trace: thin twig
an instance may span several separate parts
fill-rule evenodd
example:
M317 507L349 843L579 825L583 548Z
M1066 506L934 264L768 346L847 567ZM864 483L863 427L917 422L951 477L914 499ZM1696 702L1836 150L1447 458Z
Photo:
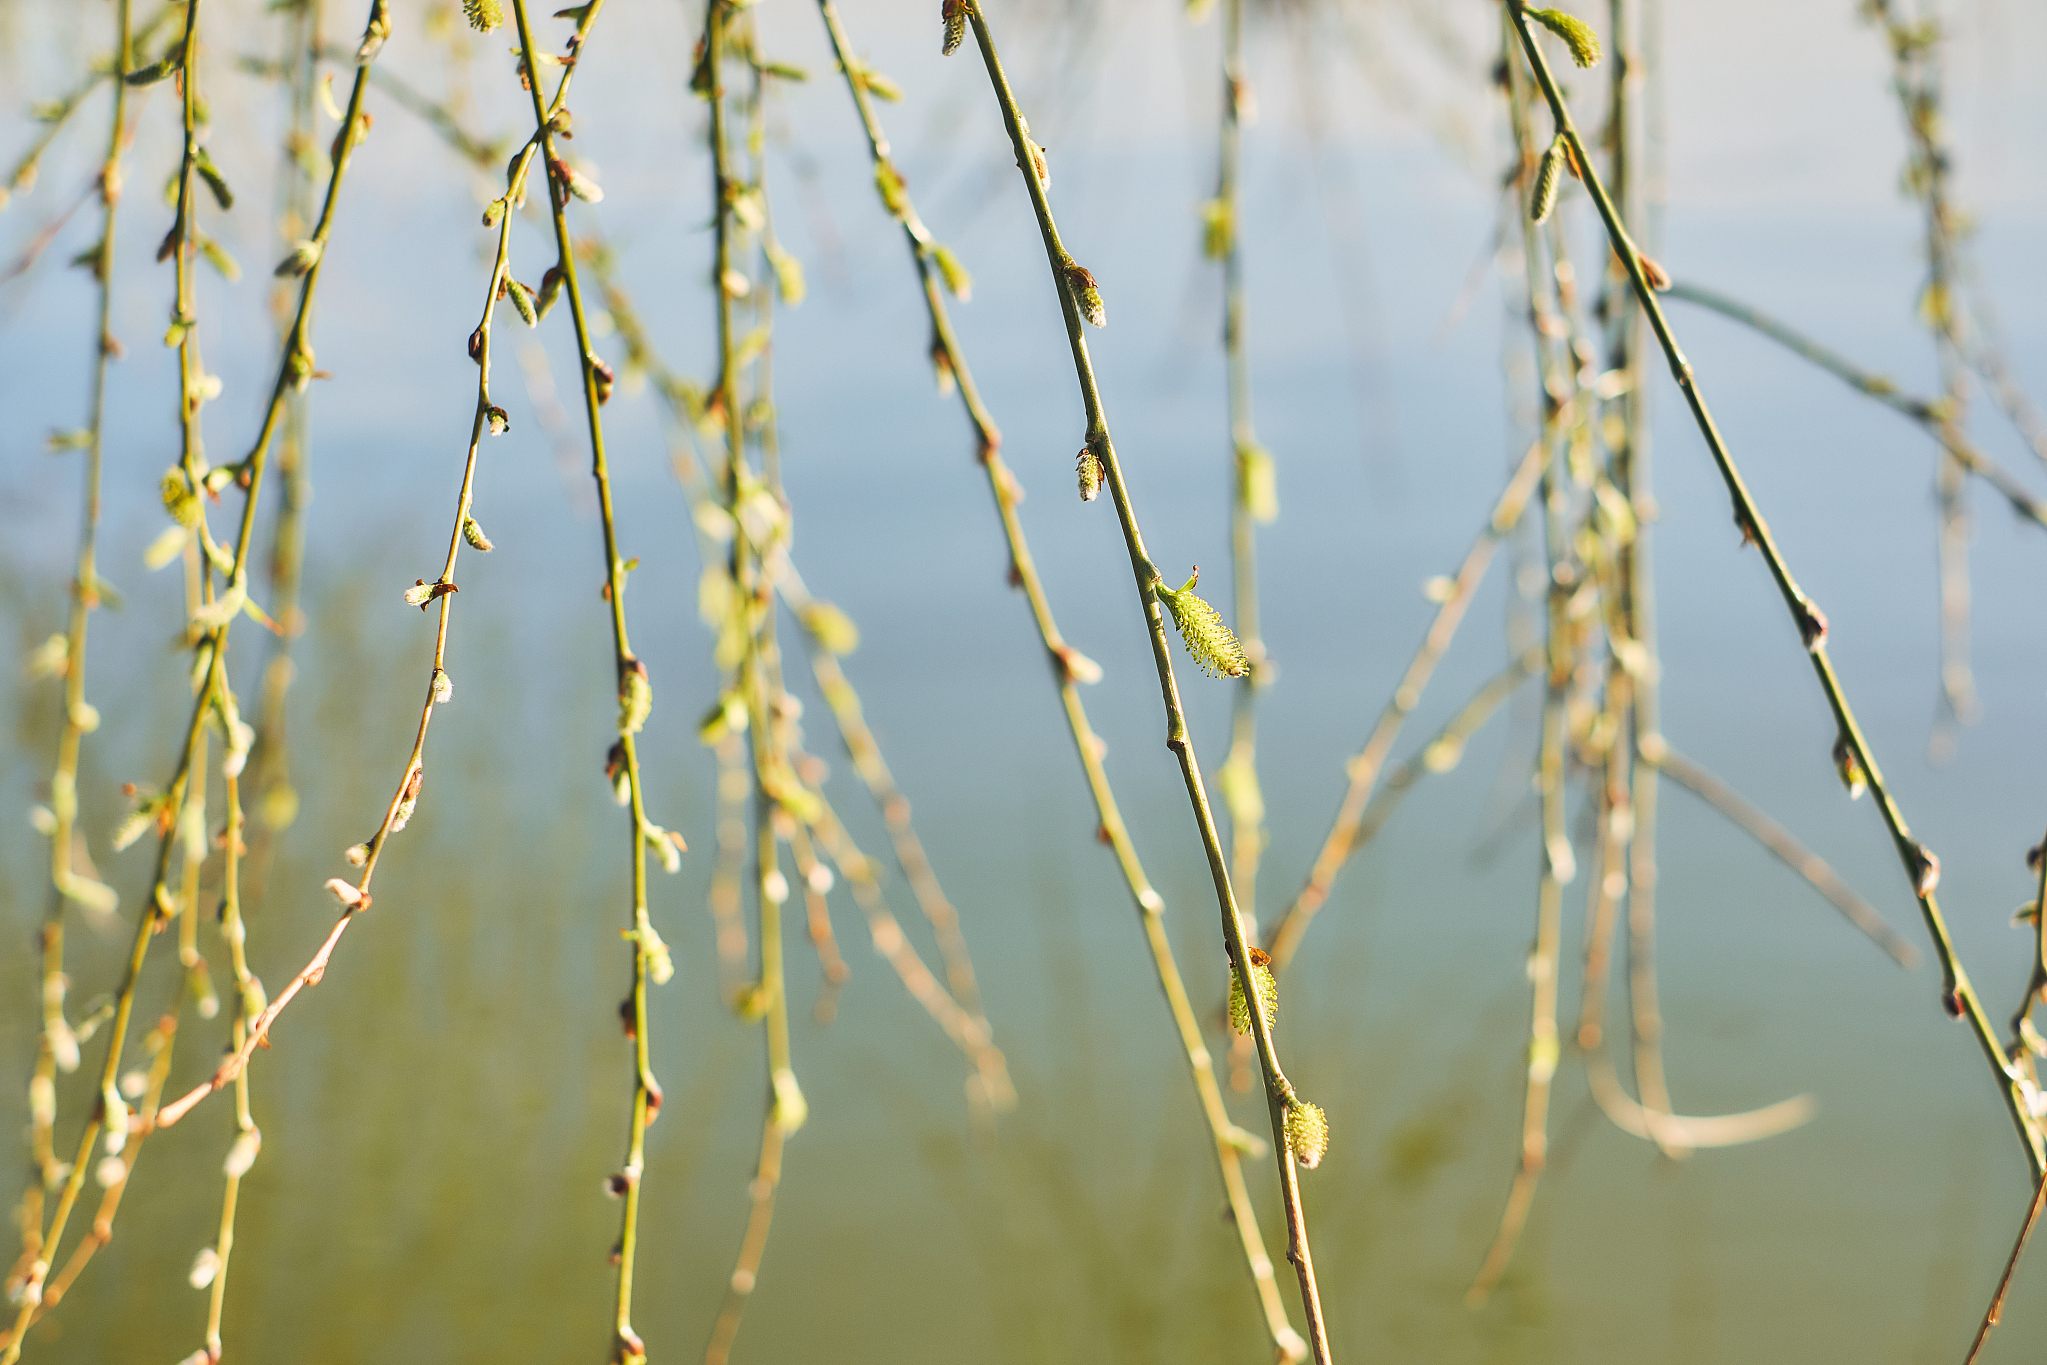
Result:
M112 334L112 264L122 177L120 158L126 139L126 76L132 51L128 0L118 0L113 95L107 146L98 181L104 211L94 270L99 290L88 423L83 432L84 454L81 524L61 666L63 719L49 788L51 897L40 935L42 1023L29 1091L31 1172L23 1210L23 1262L16 1272L23 1283L43 1248L42 1205L45 1193L64 1179L54 1151L56 1073L74 1071L80 1063L77 1036L65 1016L65 918L69 903L109 912L118 904L114 890L77 868L77 774L83 735L98 724L97 712L84 700L88 620L102 599L96 567L108 367L121 348Z
M1640 255L1607 194L1518 0L1506 0L1527 60L1549 104L1559 133L1573 151L1614 250L1624 265L1734 504L1737 526L1756 543L1796 625L1810 639L1809 656L1840 731L1840 745L1866 784L1889 831L1943 967L1943 1006L1951 1016L1966 1017L1999 1086L2036 1178L2047 1169L2047 1149L1982 1005L1955 952L1936 898L1937 862L1913 836L1883 779L1825 648L1824 623L1796 581L1738 471L1649 282Z
M1007 545L1012 583L1024 593L1095 808L1099 838L1112 850L1137 913L1203 1112L1243 1256L1259 1300L1269 1338L1285 1361L1304 1359L1308 1347L1289 1322L1243 1177L1241 1157L1247 1138L1229 1118L1200 1027L1179 972L1164 924L1164 901L1150 884L1116 803L1102 760L1104 748L1092 729L1079 694L1079 682L1099 676L1097 669L1066 642L1058 627L1017 512L1023 492L1000 454L1001 433L982 399L952 325L943 292L958 285L945 279L939 248L917 214L906 186L897 204L883 202L901 221L932 329L930 351L942 390L952 387L975 434L976 449ZM865 83L854 77L850 45L832 0L820 0L820 9L878 170L889 163L890 148Z
M726 0L711 0L706 9L701 68L709 111L719 376L714 402L722 415L725 438L722 505L731 525L729 613L743 641L734 688L744 703L752 762L756 896L761 974L745 1013L762 1021L767 1065L760 1152L751 1188L752 1206L741 1248L705 1353L706 1365L725 1365L760 1270L771 1226L786 1140L804 1124L808 1110L795 1073L790 1038L782 928L788 885L779 865L780 830L798 823L782 774L793 772L789 754L795 713L783 691L775 617L775 560L783 553L788 519L771 419L772 290L756 287L738 264L739 201L746 196L758 210L763 243L767 208L763 150L763 77L751 24L734 33L737 8ZM735 173L727 128L725 69L728 57L751 58L748 143L756 149L751 183ZM735 317L736 300L751 293L759 300L760 329L750 362L742 353ZM764 480L757 481L747 461L746 413L759 411ZM740 383L749 364L753 367L752 403L744 402Z
M1994 1295L1987 1308L1964 1365L1975 1365L1992 1329L2000 1322L2004 1303L2017 1267L2034 1229L2047 1205L2047 1176L2036 1181L2035 1191Z
M1001 65L979 0L954 0L949 11L970 21L1040 228L1054 288L1058 292L1087 420L1086 443L1109 487L1130 559L1140 607L1147 623L1167 721L1167 747L1176 754L1215 887L1227 952L1248 1006L1246 1011L1265 1075L1276 1162L1289 1229L1289 1256L1296 1268L1309 1329L1309 1339L1317 1365L1328 1365L1330 1353L1298 1182L1296 1156L1287 1134L1297 1113L1321 1117L1300 1101L1280 1066L1231 883L1228 865L1189 735L1174 674L1161 597L1166 582L1145 548L1108 425L1082 329L1081 301L1087 298L1094 321L1102 320L1093 280L1063 247L1051 213L1041 163L1043 152L1033 143Z
M31 111L42 127L0 182L0 209L4 209L14 195L27 195L34 186L41 158L72 116L102 84L112 78L117 86L125 85L128 72L135 68L133 49L147 43L186 7L182 2L162 5L131 33L123 22L115 52L90 62L87 73L53 100L39 104ZM116 92L116 105L120 105L124 96Z
M1257 440L1254 424L1239 204L1241 129L1251 97L1243 56L1243 0L1222 0L1222 108L1216 196L1206 208L1208 255L1220 258L1224 292L1222 336L1227 374L1226 390L1233 487L1230 516L1234 628L1251 666L1236 684L1229 751L1216 776L1232 826L1232 877L1242 909L1255 926L1257 915L1256 878L1268 835L1256 761L1256 701L1274 675L1262 636L1257 583L1256 525L1277 515L1274 460Z
M1536 441L1513 470L1480 533L1468 551L1422 640L1363 748L1346 764L1350 784L1300 891L1264 936L1277 975L1290 963L1313 916L1325 902L1336 877L1358 841L1356 832L1386 759L1408 716L1417 708L1433 671L1451 642L1501 540L1515 527L1543 469L1544 445Z
M1776 341L1864 393L1921 425L1970 473L1983 480L2007 500L2017 514L2047 529L2047 510L2010 471L1966 442L1956 424L1946 419L1945 406L1900 391L1889 379L1864 369L1771 316L1715 290L1679 281L1664 292L1670 297L1700 306L1747 326Z
M1639 756L1646 767L1666 774L1756 840L1830 902L1853 925L1905 969L1917 966L1918 952L1883 920L1880 914L1845 883L1826 861L1802 846L1784 828L1711 773L1665 744Z
M433 586L447 585L447 591L430 592L420 606L439 605L435 642L426 698L412 748L376 833L350 852L364 870L353 884L335 878L327 884L344 903L343 914L319 951L252 1023L246 1039L206 1081L162 1110L158 1126L175 1125L195 1104L234 1081L265 1042L276 1018L304 987L320 983L333 949L356 915L372 903L371 884L390 835L404 828L424 786L424 744L434 709L452 694L452 681L445 669L456 561L471 527L477 457L483 435L497 426L488 386L492 318L500 291L508 289L511 205L523 198L527 173L543 146L537 137L528 142L507 172L507 191L492 222L499 227L499 241L479 325L471 338L479 368L478 394L447 558ZM387 29L384 0L374 0L361 60L342 127L357 128L369 67ZM307 294L324 258L336 187L356 138L337 138L338 153L320 224L313 235ZM308 305L303 295L293 336L304 355L297 372L310 376L311 352L302 342ZM565 98L575 67L566 68L553 101L557 109ZM585 12L578 33L586 32L602 4L601 0ZM282 392L266 426L274 424Z

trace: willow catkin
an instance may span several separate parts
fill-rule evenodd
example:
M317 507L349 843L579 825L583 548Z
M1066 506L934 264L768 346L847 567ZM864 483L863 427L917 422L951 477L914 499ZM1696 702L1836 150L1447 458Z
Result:
M1295 1160L1308 1169L1316 1169L1328 1149L1329 1132L1326 1114L1319 1105L1297 1100L1288 1106L1283 1123L1283 1129L1288 1146Z
M1178 590L1161 589L1159 595L1173 617L1187 651L1201 669L1211 677L1241 677L1249 673L1249 659L1242 645L1212 606L1193 592L1191 585Z
M1583 21L1561 10L1544 8L1523 10L1527 17L1543 25L1565 43L1576 65L1582 68L1589 68L1596 64L1601 55L1601 47L1595 32Z
M1081 449L1077 458L1077 476L1080 495L1084 502L1096 500L1104 480L1104 469L1098 454L1091 445Z
M1268 1030L1276 1024L1278 997L1276 980L1270 966L1270 957L1261 948L1247 948L1251 975L1256 985L1262 1013ZM1233 973L1228 1008L1231 1025L1236 1033L1247 1035L1252 1032L1250 1009L1241 978Z
M1566 152L1564 140L1560 137L1553 141L1541 159L1536 177L1531 202L1530 215L1533 222L1542 223L1548 218L1556 204Z

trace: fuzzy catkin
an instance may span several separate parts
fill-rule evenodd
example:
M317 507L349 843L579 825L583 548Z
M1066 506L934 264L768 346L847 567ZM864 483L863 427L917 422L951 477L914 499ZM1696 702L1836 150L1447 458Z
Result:
M1243 677L1249 670L1249 660L1241 644L1213 607L1189 589L1161 594L1181 634L1187 651L1201 669L1211 677Z

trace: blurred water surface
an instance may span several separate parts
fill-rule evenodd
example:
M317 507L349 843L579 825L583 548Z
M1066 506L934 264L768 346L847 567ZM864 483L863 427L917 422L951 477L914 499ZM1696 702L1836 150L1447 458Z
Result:
M1252 1361L1265 1352L1204 1132L1113 862L1091 837L1094 821L956 408L931 394L920 306L807 6L760 7L767 44L815 78L778 106L772 160L784 238L807 260L811 300L784 318L775 343L796 562L862 625L848 668L963 916L993 1021L1021 1095L992 1136L976 1135L950 1047L835 904L854 977L828 1027L809 1018L819 973L792 953L797 1061L811 1122L791 1141L773 1238L740 1340L742 1359L856 1361ZM1809 1092L1818 1117L1788 1137L1673 1164L1605 1124L1567 1063L1555 1109L1553 1164L1507 1284L1487 1309L1460 1302L1505 1198L1517 1137L1537 849L1521 799L1533 717L1525 704L1417 793L1345 876L1288 980L1278 1039L1291 1075L1329 1110L1335 1146L1305 1183L1339 1358L1603 1362L1959 1359L2022 1213L2025 1177L2007 1120L1930 964L1905 973L1716 816L1674 792L1665 801L1661 949L1673 1087L1681 1110L1726 1112ZM261 1160L244 1182L227 1351L237 1359L327 1361L597 1360L605 1349L617 1207L601 1193L619 1157L629 1095L613 1007L624 982L625 833L601 778L612 719L601 557L583 457L546 436L517 363L498 365L515 430L488 446L477 513L499 548L464 560L449 666L456 700L436 720L414 825L391 845L372 911L252 1069ZM1501 306L1489 283L1458 326L1440 326L1493 229L1494 110L1478 92L1492 10L1367 6L1351 48L1275 23L1253 45L1265 119L1249 136L1252 337L1265 444L1281 462L1282 521L1263 539L1267 639L1281 668L1260 744L1273 840L1261 908L1289 892L1318 842L1360 741L1432 611L1421 580L1451 570L1488 509L1513 438L1500 366ZM438 563L471 416L464 352L484 269L470 178L401 110L372 97L378 122L345 190L319 314L307 631L292 695L294 770L303 808L253 909L250 953L263 980L283 983L331 926L318 888L373 827L407 753L432 643L399 591ZM1829 611L1835 656L1920 837L1943 860L1942 892L1972 975L1995 1016L2024 984L2027 939L2005 926L2045 820L2047 539L1976 494L1977 665L1986 717L1941 769L1923 761L1934 691L1933 447L1918 431L1760 340L1695 312L1675 316L1752 486L1813 597ZM1213 898L1169 754L1147 652L1107 504L1069 493L1082 424L1030 217L976 69L939 62L935 4L848 3L846 21L909 101L888 111L900 161L935 231L976 271L962 340L1034 498L1022 512L1068 638L1106 667L1087 697L1197 1002L1218 1001L1224 980ZM1763 302L1915 390L1936 382L1915 323L1917 223L1894 189L1903 148L1882 52L1844 3L1793 10L1752 2L1667 18L1669 206L1663 257L1677 273ZM1091 340L1152 550L1167 569L1227 565L1221 365L1193 205L1209 192L1214 27L1186 31L1174 5L997 14L1035 129L1053 150L1057 210L1107 293L1112 328ZM654 995L655 1068L668 1090L651 1135L636 1323L660 1360L698 1350L717 1308L745 1216L762 1096L760 1041L720 1004L705 908L712 800L694 721L716 694L695 609L697 565L649 398L625 394L608 408L635 641L658 686L645 742L651 813L693 845L655 886L678 972ZM1850 805L1826 762L1833 729L1760 561L1739 549L1723 493L1666 383L1656 438L1665 730L1830 858L1914 942L1924 942L1888 841L1867 802ZM155 482L174 452L175 367L154 340L170 290L149 257L169 210L147 193L175 156L170 104L159 95L130 158L101 568L127 604L94 618L87 691L107 722L84 748L85 829L106 876L136 905L148 854L107 854L120 784L162 780L185 708L173 572L148 575L139 561L163 520ZM684 372L706 372L711 326L701 109L682 87L694 23L686 8L615 5L594 32L575 98L577 149L601 170L599 211L657 340ZM58 269L93 230L82 220L28 278L0 287L0 613L24 650L59 628L78 469L41 451L48 428L75 425L84 404L89 281ZM2018 77L2047 57L2047 22L2012 3L1960 6L1954 61L1963 197L1983 214L1975 249L2023 378L2047 382L2044 94ZM185 1283L211 1236L231 1118L220 1102L148 1144L113 1241L31 1352L41 1360L173 1361L198 1346L205 1302ZM270 360L264 274L273 92L223 74L213 90L216 156L248 207L218 234L251 270L241 285L202 280L204 342L225 387L207 438L217 461L248 441ZM0 670L0 1077L26 1078L45 844L17 816L43 795L58 718L51 686ZM0 70L10 108L67 82L107 7L0 4ZM467 90L478 127L511 132L522 111L498 34L458 69L408 4L386 56L430 90ZM1410 730L1404 754L1501 658L1499 568ZM9 253L86 171L90 115L0 224ZM2047 1340L2047 1265L2024 1270L1989 1358L2035 1359ZM91 1002L116 982L126 922L73 933L73 1001ZM258 6L208 5L211 60L275 45ZM1189 674L1203 756L1226 741L1227 689ZM23 1087L0 1083L1 1171L24 1166ZM204 1076L226 1027L189 1021L174 1091ZM870 851L886 846L849 771L832 779ZM145 1019L168 1004L175 983L167 944L144 986ZM1999 458L2037 475L1986 406L1976 428ZM1282 1230L1267 1163L1250 1173L1276 1254ZM573 373L568 324L539 332L559 379ZM810 746L847 768L806 687ZM514 238L529 278L553 248L536 228ZM236 645L245 697L261 652L253 630ZM72 1140L84 1089L65 1088L59 1146Z

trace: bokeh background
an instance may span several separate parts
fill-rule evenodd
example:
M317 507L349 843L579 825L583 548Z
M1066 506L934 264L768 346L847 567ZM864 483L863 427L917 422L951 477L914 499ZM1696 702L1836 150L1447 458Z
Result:
M814 10L762 0L763 44L814 78L775 108L771 157L783 240L806 262L811 296L782 318L775 345L795 555L814 591L843 605L864 642L847 664L964 921L1020 1097L991 1137L975 1133L953 1050L867 948L850 904L835 906L854 975L833 1024L816 1024L814 959L792 953L798 1067L810 1123L790 1143L773 1241L739 1341L743 1358L848 1361L1219 1361L1263 1358L1205 1135L1115 867L1091 814L957 409L932 391L920 308ZM1666 798L1660 943L1673 1089L1689 1114L1812 1094L1818 1118L1787 1136L1677 1164L1607 1126L1568 1065L1555 1109L1553 1165L1504 1290L1481 1312L1460 1299L1494 1229L1517 1145L1536 831L1522 799L1535 715L1526 697L1350 867L1289 978L1279 1039L1295 1081L1326 1106L1336 1133L1306 1193L1338 1358L1571 1362L1958 1359L1994 1282L2028 1191L2009 1123L1929 964L1901 971L1815 895L1682 793ZM606 1347L617 1156L629 1093L613 1009L624 975L619 820L600 759L613 721L607 627L585 459L535 421L537 388L500 364L514 431L486 447L477 512L498 543L464 562L449 666L456 700L435 720L422 806L393 841L374 908L252 1070L263 1154L244 1186L225 1337L249 1361L596 1360ZM1504 312L1485 268L1504 158L1487 0L1252 4L1251 72L1261 120L1246 136L1251 335L1263 439L1280 463L1281 522L1263 539L1267 640L1282 673L1266 697L1261 754L1271 815L1264 906L1290 888L1321 839L1344 769L1420 636L1425 578L1450 570L1486 514L1527 403L1502 368ZM292 766L304 804L252 913L253 965L274 988L333 920L318 887L372 828L411 742L432 634L399 591L439 563L471 414L480 203L490 193L417 122L373 91L377 124L344 189L316 338L307 633L297 647ZM1933 444L1918 430L1754 335L1692 310L1675 321L1765 512L1814 598L1828 609L1830 644L1914 828L1943 858L1943 895L1966 963L1996 1016L2017 998L2030 940L2008 927L2047 818L2046 537L1975 491L1976 664L1985 715L1948 764L1925 761L1937 686ZM1911 389L1935 387L1887 52L1851 3L1670 5L1661 20L1662 247L1672 272L1767 306ZM1228 483L1214 267L1199 256L1217 113L1215 24L1191 28L1169 0L1010 4L991 13L1037 137L1052 149L1054 208L1107 295L1111 328L1091 339L1131 484L1162 564L1225 564ZM907 92L886 111L900 167L976 293L956 314L965 348L1033 497L1022 512L1064 629L1107 679L1087 695L1198 1004L1225 985L1212 897L1171 758L1107 505L1070 495L1082 425L1043 259L984 78L969 57L939 59L936 3L844 0L854 42ZM715 695L695 554L651 397L623 392L608 408L624 552L642 560L628 603L658 688L644 743L653 814L694 846L655 904L679 971L653 1002L664 1117L651 1133L636 1323L660 1359L698 1351L714 1317L747 1210L762 1091L760 1036L719 1002L708 915L713 768L694 721ZM1666 732L1804 837L1917 943L1913 903L1874 810L1847 803L1826 758L1834 731L1762 564L1729 526L1725 495L1665 382L1658 380L1657 534ZM157 344L171 273L149 259L171 213L151 192L176 160L176 122L160 86L128 162L101 571L127 598L94 620L87 693L105 717L80 774L85 826L103 873L136 905L148 854L106 852L121 782L161 781L187 702L175 572L140 564L175 450L175 365ZM708 374L703 107L686 90L695 6L612 0L582 60L574 145L602 180L601 223L658 342L684 373ZM1948 93L1971 247L2022 379L2047 386L2047 13L2020 0L1951 0ZM77 460L42 444L82 419L89 362L91 280L61 267L94 230L82 217L30 272L0 284L0 629L25 652L59 628L78 500ZM199 1344L205 1298L185 1282L211 1235L230 1117L218 1104L150 1143L112 1242L30 1352L48 1361L177 1360ZM205 416L216 461L238 456L274 366L264 270L279 93L231 59L274 51L278 22L250 0L208 0L215 158L244 194L210 229L251 269L238 286L201 275L208 366L226 382ZM0 1074L26 1083L46 847L23 818L49 776L57 692L0 668ZM471 37L448 6L396 5L384 63L508 135L521 125L504 35ZM64 88L111 31L111 6L0 2L0 154L32 132L25 107ZM1508 597L1496 570L1411 730L1412 744L1499 664ZM104 113L88 111L0 221L9 260L90 172ZM2047 1266L2023 1270L1990 1360L2031 1360L2047 1344ZM125 923L73 934L75 1002L116 982ZM24 1084L0 1083L0 1171L26 1168ZM1227 689L1192 688L1196 738L1218 762ZM174 1092L209 1068L225 1020L190 1026ZM2041 485L2031 458L1985 405L1982 445ZM865 844L886 844L846 771L833 778ZM560 316L537 334L560 383L574 359ZM514 237L515 265L551 257L537 226ZM1278 1251L1269 1165L1249 1168ZM335 35L355 33L361 6L329 1ZM820 704L811 747L837 760Z

